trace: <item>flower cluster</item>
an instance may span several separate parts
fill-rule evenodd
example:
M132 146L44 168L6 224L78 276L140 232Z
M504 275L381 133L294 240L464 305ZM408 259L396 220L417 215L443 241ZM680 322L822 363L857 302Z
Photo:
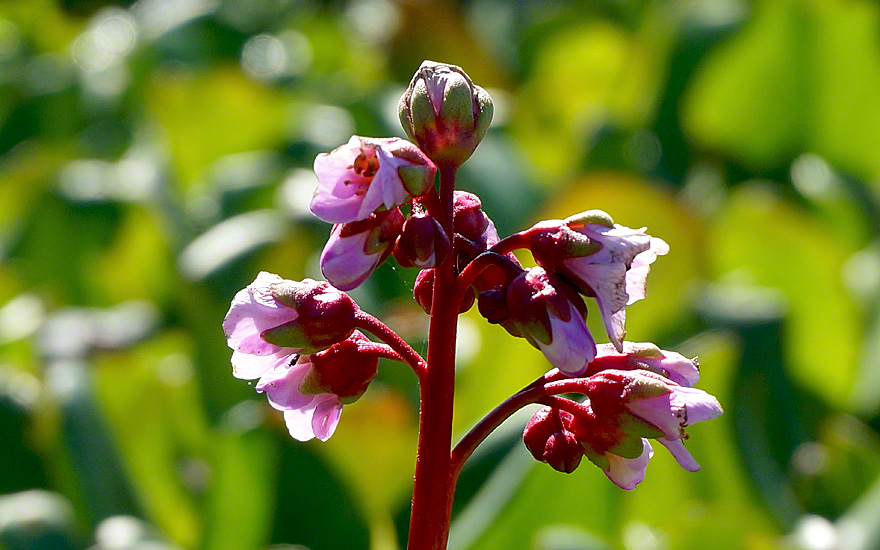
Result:
M234 377L257 381L256 390L266 393L272 407L284 412L284 419L292 437L304 441L314 438L325 440L332 435L338 422L343 404L352 402L361 396L377 373L378 359L360 351L370 340L354 329L354 315L357 307L348 296L327 284L307 279L301 282L283 280L277 275L261 272L253 283L236 294L223 325L228 344L233 350L232 362Z
M666 447L682 467L689 471L699 471L698 464L684 446L683 440L688 438L684 428L697 422L714 418L723 412L715 398L703 391L692 387L700 377L697 362L674 352L663 351L651 344L633 344L626 341L623 352L619 352L611 345L599 345L597 358L591 363L585 376L566 380L560 384L567 392L583 394L586 398L583 403L560 398L535 413L524 431L524 442L534 457L567 474L575 469L583 456L601 468L611 481L625 489L632 489L644 479L646 467L654 452L648 439L654 439Z
M347 144L317 157L314 163L318 184L309 207L318 218L334 225L319 260L326 282L286 280L265 272L236 295L223 324L236 377L256 381L256 391L266 394L270 406L283 412L290 435L299 440L330 438L344 406L358 399L377 376L379 357L407 363L421 383L423 418L441 414L451 427L456 315L477 305L480 315L540 349L554 369L506 401L476 426L447 457L436 458L452 442L431 440L435 434L420 434L413 513L415 532L440 525L432 520L437 503L420 502L420 481L451 462L450 494L462 463L491 430L518 408L531 403L544 404L527 425L522 437L532 456L560 471L573 472L585 456L619 486L631 490L642 480L653 451L651 438L666 446L682 467L693 472L700 467L684 446L686 426L721 415L721 407L713 396L693 387L700 376L696 361L651 345L625 342L626 307L646 297L646 281L653 261L670 250L663 240L618 224L605 212L592 209L562 220L546 220L502 240L476 194L454 189L454 174L486 135L492 116L492 99L458 67L425 61L400 100L400 119L410 140L353 136ZM345 292L363 284L381 263L392 257L401 266L421 269L414 284L414 299L432 318L427 362L379 320L363 312ZM586 324L586 299L594 299L611 343L597 345ZM528 249L537 266L525 269L513 252ZM580 394L581 400L566 399L562 394Z

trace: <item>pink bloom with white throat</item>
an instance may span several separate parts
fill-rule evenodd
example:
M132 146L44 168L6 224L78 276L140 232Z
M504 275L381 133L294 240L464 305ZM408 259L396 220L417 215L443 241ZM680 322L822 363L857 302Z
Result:
M586 379L586 393L596 414L619 427L626 432L645 437L654 438L667 447L682 467L690 471L697 471L700 467L683 445L682 440L687 438L684 427L720 416L723 410L715 397L699 389L681 386L658 374L646 371L604 370Z

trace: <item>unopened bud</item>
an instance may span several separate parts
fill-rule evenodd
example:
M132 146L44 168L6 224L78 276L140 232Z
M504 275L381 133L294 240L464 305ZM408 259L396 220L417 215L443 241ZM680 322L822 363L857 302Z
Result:
M401 266L406 267L433 268L444 260L449 253L451 248L450 238L439 223L433 217L423 214L415 214L405 221L405 222L393 253L395 258Z
M335 344L329 348L310 357L310 367L299 387L301 393L313 395L324 393L335 394L343 404L349 404L360 398L377 375L379 358L361 352L361 346L371 341L356 330L348 339Z
M459 234L472 241L477 241L483 236L489 225L489 219L482 209L480 200L475 194L463 191L454 191L453 218L453 222L454 232Z
M457 66L424 61L399 101L399 116L405 132L435 163L459 166L468 159L487 132L493 113L493 104L487 92L474 84L464 71Z
M572 414L555 408L543 407L534 414L525 428L523 434L523 441L529 451L536 460L547 463L556 470L565 473L571 473L579 466L584 453L584 449L571 430Z
M276 302L297 311L296 318L282 325L267 329L260 333L261 339L276 346L301 350L301 353L315 353L347 338L355 328L355 317L358 307L349 296L326 283L306 279L302 281L281 280L268 286L268 293Z
M419 272L416 278L414 285L414 298L426 313L430 315L432 307L434 278L435 274L433 269L424 269ZM472 288L469 288L463 298L459 309L459 313L463 313L469 310L473 306L475 299L475 295Z
M398 207L390 210L375 212L367 219L355 222L335 225L322 253L320 262L323 275L335 286L343 290L351 290L365 281L369 276L391 253L397 238L401 231L404 219Z

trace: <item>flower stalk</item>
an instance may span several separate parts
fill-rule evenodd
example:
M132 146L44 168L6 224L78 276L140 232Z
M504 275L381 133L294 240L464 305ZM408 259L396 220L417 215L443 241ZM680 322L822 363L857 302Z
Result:
M457 171L485 136L492 114L491 98L458 67L426 61L399 103L405 131L416 142L358 137L314 161L319 184L310 205L313 214L334 226L321 257L321 270L328 282L287 280L264 272L236 296L223 324L236 378L256 380L255 390L266 395L270 406L282 412L290 435L299 440L331 438L345 406L353 405L376 379L381 358L406 363L419 382L419 431L407 548L411 550L444 550L447 544L455 486L465 462L490 433L521 408L533 404L543 405L526 425L522 440L534 458L570 475L587 458L621 489L632 490L642 481L653 451L651 438L667 448L685 470L696 471L700 467L684 446L686 426L722 414L716 398L692 386L700 379L697 361L649 344L625 341L625 307L645 297L649 266L669 249L665 242L640 230L616 225L607 213L592 209L562 220L546 220L502 240L477 195L455 189ZM452 437L457 319L476 303L482 317L539 349L552 366L545 374L495 407L453 447ZM403 267L420 267L413 291L415 301L430 317L425 359L381 320L360 309L345 291L362 285L380 264L392 257ZM597 345L586 324L585 298L595 299L611 343ZM511 251L527 249L538 266L525 269Z

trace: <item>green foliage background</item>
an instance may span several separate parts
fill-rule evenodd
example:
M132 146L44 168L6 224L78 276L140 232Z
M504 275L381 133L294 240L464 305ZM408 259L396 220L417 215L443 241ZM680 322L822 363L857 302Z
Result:
M673 251L654 265L647 299L629 308L628 337L701 357L702 388L718 396L726 411L720 419L692 427L689 447L704 469L690 475L659 447L644 482L633 492L620 491L588 463L567 477L529 459L518 438L526 417L515 417L490 439L464 471L455 507L451 547L458 550L878 549L880 536L880 5L868 0L605 0L584 1L248 0L5 0L0 7L0 548L15 549L394 549L404 546L416 435L416 391L411 373L389 363L361 402L346 407L338 432L328 443L290 441L280 418L247 383L233 378L220 324L233 294L265 269L292 279L319 275L316 258L330 229L308 215L314 156L346 142L350 135L400 136L395 101L423 58L458 64L495 97L497 116L490 133L461 174L461 187L477 192L503 234L594 207L668 241ZM462 318L455 430L460 434L501 400L549 367L539 353L471 313ZM414 272L387 264L353 295L421 350L428 318L409 300ZM605 336L595 312L589 321L597 338Z

